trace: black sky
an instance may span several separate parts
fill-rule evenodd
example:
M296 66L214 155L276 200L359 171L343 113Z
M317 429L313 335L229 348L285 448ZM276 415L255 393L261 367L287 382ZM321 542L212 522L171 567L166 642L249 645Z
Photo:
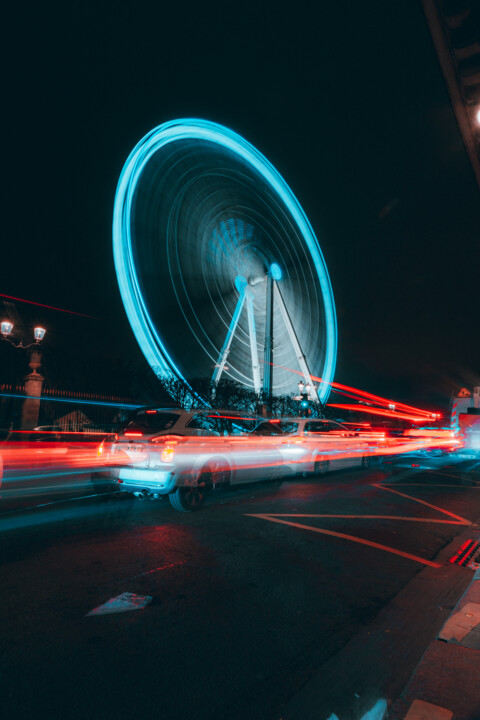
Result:
M337 380L410 401L439 401L459 385L480 384L480 337L478 332L480 195L461 140L419 0L317 3L251 2L104 3L24 3L3 12L3 232L0 292L100 317L79 341L113 353L139 354L123 312L114 274L111 246L111 219L116 183L124 161L135 143L151 128L175 117L201 117L225 124L241 134L269 158L291 186L303 206L320 241L331 277L338 315L339 345Z

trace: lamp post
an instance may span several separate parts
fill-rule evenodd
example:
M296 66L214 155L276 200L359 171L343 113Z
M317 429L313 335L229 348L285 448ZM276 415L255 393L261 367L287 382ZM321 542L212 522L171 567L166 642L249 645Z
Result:
M299 395L294 397L294 399L300 402L300 409L301 415L307 417L309 413L310 402L316 399L316 391L315 387L312 387L309 383L305 384L301 379L298 385L299 391Z
M22 340L15 342L11 337L14 325L9 321L5 320L0 323L0 331L2 339L8 342L16 348L29 351L29 365L31 372L24 379L24 391L26 396L22 408L21 430L26 430L33 429L38 423L40 404L40 400L44 378L38 371L41 365L41 343L46 335L46 330L38 325L34 329L34 341L25 345Z

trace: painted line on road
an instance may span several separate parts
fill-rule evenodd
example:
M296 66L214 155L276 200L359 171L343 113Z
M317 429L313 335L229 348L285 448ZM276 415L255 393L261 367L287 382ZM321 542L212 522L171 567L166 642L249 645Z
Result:
M360 519L399 520L422 523L434 523L465 526L471 526L473 523L458 515L420 499L395 490L385 484L371 483L372 487L389 491L399 496L426 506L453 519L437 518L419 518L404 516L369 515L321 514L279 513L269 513L247 514L246 515L293 527L347 540L378 549L400 556L431 567L438 568L442 567L442 563L437 563L398 549L351 535L291 521L282 518L294 518L348 519L362 520Z
M426 472L441 476L450 477L456 479L463 480L466 478L463 476L455 475L448 473L444 473L433 470L427 470ZM472 482L478 483L480 481L472 480Z
M480 490L480 486L477 482L472 480L476 485L460 485L456 484L436 483L402 483L404 482L396 483L386 483L382 484L382 487L390 486L390 485L395 487L399 486L404 487L422 487L426 488L435 487L447 487L459 489L467 489Z
M291 513L268 513L268 517L300 517L340 519L377 519L394 520L429 523L435 523L455 525L459 525L460 523L454 520L448 520L433 518L425 518L381 515L351 515L329 514L313 514Z
M415 498L411 496L393 489L393 488L383 484L371 483L371 486L381 489L384 489L400 496L414 501L431 508L439 512L454 518L460 522L458 524L470 526L472 523L464 518L451 512L434 505L418 498Z
M144 609L152 600L153 596L144 596L132 593L126 592L111 599L87 613L85 617L103 615Z
M354 536L325 529L280 519L279 517L272 516L268 514L247 514L248 516L262 519L281 524L315 532L351 541L388 552L414 561L426 565L439 569L442 565L422 558L418 556L381 544Z

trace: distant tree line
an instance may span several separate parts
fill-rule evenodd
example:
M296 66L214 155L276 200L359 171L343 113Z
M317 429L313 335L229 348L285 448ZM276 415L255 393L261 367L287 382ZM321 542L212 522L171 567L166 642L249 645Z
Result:
M217 384L207 377L193 378L185 382L172 378L164 378L159 374L157 381L164 392L176 406L188 409L206 407L235 410L247 413L262 413L273 417L297 416L301 413L300 402L291 394L274 395L270 400L264 392L258 394L252 389L247 388L233 379L223 378ZM325 406L319 402L310 401L306 412L309 416L320 418L325 417Z
M249 413L262 413L272 416L297 416L303 413L299 401L294 399L294 393L275 395L269 400L262 391L259 395L253 390L232 379L224 377L216 385L210 378L202 377L191 378L185 382L172 378L164 378L158 368L153 370L142 357L135 359L119 357L114 358L98 354L82 346L64 348L61 353L50 348L48 342L42 348L42 365L39 372L45 377L44 388L53 391L57 390L127 397L136 403L143 405L175 406L187 409L205 407L229 409ZM23 379L28 372L28 353L10 347L5 343L6 347L1 347L0 383L23 384ZM325 417L327 409L322 403L310 401L307 415L314 417Z

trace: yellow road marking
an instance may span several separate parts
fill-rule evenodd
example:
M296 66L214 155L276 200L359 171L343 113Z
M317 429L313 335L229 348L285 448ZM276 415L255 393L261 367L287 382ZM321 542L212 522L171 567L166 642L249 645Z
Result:
M460 476L451 474L452 473L448 473L436 472L438 471L428 469L426 472L429 472L437 475L454 478L454 479L465 480L464 476ZM478 483L478 481L474 480L471 481L477 483Z
M382 483L382 487L390 486L395 487L399 486L403 487L407 487L411 486L428 488L433 487L448 487L460 489L469 489L480 490L480 486L476 486L480 484L475 481L470 481L475 483L475 485L464 485L441 483L406 483L402 482L396 483Z
M433 562L405 552L378 543L353 536L324 529L284 520L267 514L247 514L248 516L255 517L273 522L311 531L348 540L392 553L411 560L436 568L441 567L441 564Z
M293 517L297 518L348 519L372 519L397 520L413 522L434 523L468 526L473 525L470 521L458 515L427 502L398 491L385 484L371 483L372 487L386 490L400 496L431 508L454 519L422 518L380 515L357 515L333 514L267 513L247 514L247 516L254 517L289 526L339 538L344 539L388 552L420 563L435 568L440 568L443 564L433 562L412 554L385 545L347 534L312 526L283 519Z
M329 514L313 514L291 513L267 513L268 517L296 517L309 518L352 519L376 519L395 520L430 523L450 524L455 525L464 524L454 520L448 520L432 518L426 518L380 515L351 515Z
M414 501L424 505L456 519L459 521L459 524L466 525L471 525L472 523L464 518L441 508L425 501L413 497L395 490L391 487L384 485L373 483L371 485L380 489L384 489L389 491L400 496Z

